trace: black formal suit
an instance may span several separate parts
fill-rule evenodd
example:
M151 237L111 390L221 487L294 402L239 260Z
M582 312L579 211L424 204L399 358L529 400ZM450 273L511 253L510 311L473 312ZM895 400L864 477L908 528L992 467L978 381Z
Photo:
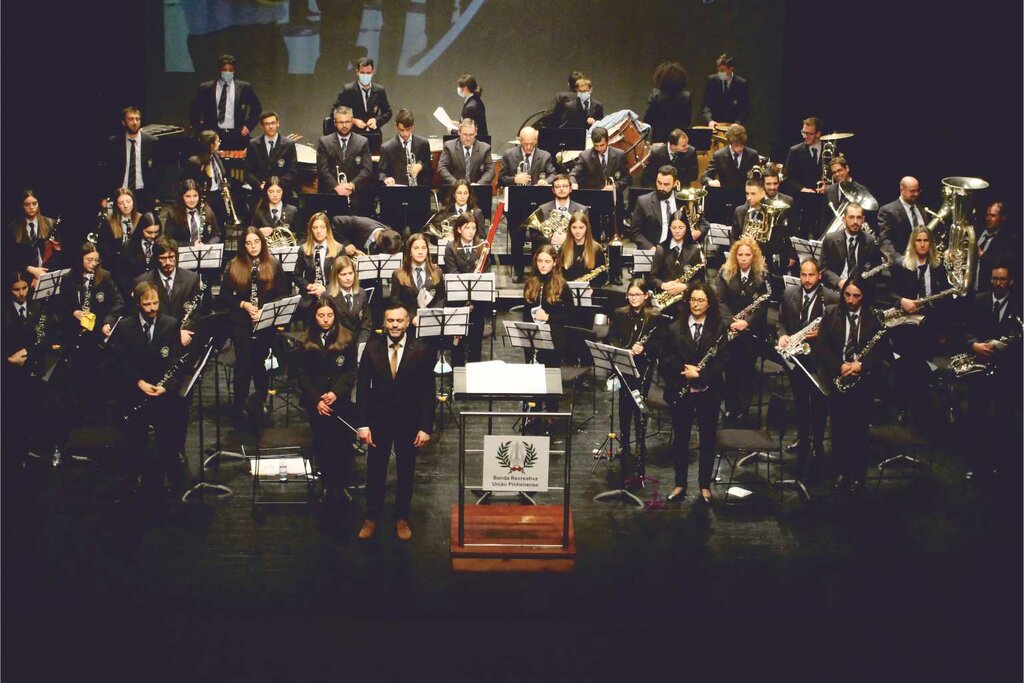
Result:
M348 483L349 464L352 458L352 434L336 415L351 422L352 414L351 394L354 386L357 367L357 343L354 339L340 349L332 340L325 346L318 326L314 324L309 328L316 347L304 345L299 349L298 361L298 383L302 405L306 412L310 423L312 447L316 457L317 467L322 474L324 488L330 494L340 494ZM332 391L337 397L331 407L335 412L327 416L320 415L317 408L322 395Z
M5 359L22 349L28 350L31 355L35 342L35 327L39 317L40 309L39 302L32 299L27 300L24 305L26 315L24 319L18 314L18 308L12 298L2 306L2 322L4 334L1 343Z
M907 247L912 227L908 214L900 200L898 199L880 207L877 217L877 232L880 249L889 259L894 261L902 257ZM921 207L914 205L919 225L926 224L925 216Z
M734 188L743 189L750 170L757 164L759 156L757 150L746 145L741 153L739 168L734 160L732 149L727 146L713 154L701 182L705 184L710 180L718 179L722 188Z
M379 180L382 184L389 177L393 178L397 185L408 185L407 157L403 141L397 135L382 144L379 165ZM422 168L416 178L416 185L430 187L433 181L433 170L428 139L413 135L410 142L415 160L421 164Z
M338 171L344 173L348 182L355 184L355 190L350 197L350 203L354 212L363 213L369 210L372 191L371 183L372 162L367 138L357 133L351 132L344 152L337 132L319 138L317 149L317 162L318 184L321 193L333 194L338 181Z
M821 178L822 172L820 154L822 146L819 142L818 156L816 160L812 155L807 144L802 142L789 148L785 162L786 180L792 191L796 192L806 188L814 189Z
M153 225L153 221L149 218L149 214L139 214L138 220L126 231L127 226L120 224L122 235L119 239L114 235L113 228L108 220L98 227L98 247L101 257L101 262L107 267L117 269L122 250L127 248L132 239L132 235L145 228ZM120 220L120 213L116 217Z
M390 296L402 302L413 318L419 310L418 290L415 284L415 268L412 268L412 281L408 284L403 284L399 278L400 269L395 270L392 275L391 282ZM444 307L446 298L443 275L437 283L432 282L428 271L424 267L424 289L430 293L430 297L425 308Z
M486 109L479 95L475 94L466 99L462 108L460 120L465 119L471 119L477 124L477 135L482 136L489 136L486 117ZM457 134L457 130L453 131Z
M35 328L39 318L39 302L30 299L25 302L25 319L20 316L14 302L12 298L2 305L2 333L0 339L3 355L3 368L0 372L6 395L10 397L5 406L5 421L10 427L4 430L3 439L4 456L0 466L0 472L10 477L16 477L30 448L30 441L36 437L32 430L16 427L33 424L48 424L43 409L44 394L41 382L33 375L43 372L44 346L36 347ZM17 365L8 361L9 357L24 349L29 354L23 365Z
M375 445L369 448L367 468L367 501L366 518L376 520L382 515L390 449L394 446L397 467L396 516L400 519L407 519L410 511L415 463L418 449L412 445L419 431L432 434L435 396L433 369L437 355L432 346L412 337L407 332L401 341L404 345L396 375L392 377L389 345L393 343L388 334L373 335L365 347L358 371L355 427L369 427Z
M769 239L765 242L758 242L768 267L773 274L780 274L788 271L790 259L796 259L796 254L789 237L793 234L788 223L788 215L775 224ZM746 223L749 204L745 202L734 210L731 232L731 238L733 243L741 237ZM776 198L792 206L794 199L780 193ZM766 197L765 202L769 201Z
M210 158L212 176L204 169L205 163L198 155L188 157L183 168L184 179L192 179L197 185L207 196L207 201L220 202L220 188L225 184L230 184L230 178L224 162L219 154L213 154ZM213 189L214 179L220 179L217 189ZM215 193L216 199L212 198L210 193Z
M681 250L678 254L674 251L674 246L671 237L657 246L653 259L649 279L651 289L654 294L662 293L662 284L679 279L685 267L698 265L702 260L701 249L696 245L684 240ZM700 270L689 280L689 284L706 281L706 271ZM682 306L675 306L672 310L677 310Z
M838 210L846 200L841 193L838 184L834 183L825 187L824 199L819 220L819 229L817 239L823 239L825 232L835 219L835 214L832 207ZM853 193L858 194L871 194L866 186L851 180ZM871 224L876 212L872 211L865 211L865 222Z
M631 238L638 249L648 250L663 241L662 236L666 235L665 239L671 239L671 233L666 231L666 226L664 222L664 200L659 200L655 191L644 195L638 199L631 217ZM684 215L684 222L689 223ZM677 210L680 204L675 203Z
M586 107L582 102L578 97L566 98L563 104L560 128L590 128L587 119L592 117L596 122L604 118L604 108L602 103L591 98Z
M531 155L531 161L529 169L530 185L536 185L541 178L550 184L555 173L555 168L550 153L537 147ZM515 185L515 176L517 176L519 165L526 159L520 146L516 145L508 150L502 155L500 163L499 186L504 187Z
M222 129L218 122L218 106L216 85L219 79L204 82L200 84L190 106L189 117L193 132L197 137L203 130L212 130L220 132L224 149L244 149L249 140L248 135L242 136L240 131L243 126L251 131L258 125L263 107L250 83L236 78L233 82L234 88L234 129Z
M444 143L439 161L438 170L442 180L441 184L445 186L452 186L458 179L466 179L472 184L489 184L493 181L494 171L490 146L476 139L471 150L468 175L464 149L460 139L454 139Z
M493 306L484 302L473 302L469 318L469 332L460 344L454 346L452 354L452 362L454 366L464 365L468 362L480 362L483 334L483 323ZM457 238L446 244L443 270L445 274L464 274L476 272L478 258L482 253L483 240L477 239L477 248L464 249L460 239ZM463 306L468 304L460 302L452 305Z
M991 290L991 272L996 263L1007 262L1019 272L1021 264L1021 257L1020 242L1017 236L1004 226L998 232L992 235L983 230L977 232L976 243L979 254L976 264L976 290L980 292ZM1020 280L1020 275L1014 279ZM1019 288L1019 282L1015 285Z
M123 132L108 139L104 151L101 179L101 187L97 188L101 196L112 198L118 188L129 187L135 195L136 208L143 212L151 209L156 190L155 154L159 139L152 135L140 131L136 140L141 139L141 149L136 148L136 159L141 171L144 188L134 187L135 180L129 177L127 186L124 179L128 172L129 150L126 142L127 134Z
M716 121L716 122L746 124L750 115L750 100L749 85L745 78L734 75L728 85L718 78L716 74L712 74L706 80L704 90L704 102L702 110L702 116L705 122Z
M30 240L28 236L26 219L22 218L11 223L7 229L3 246L3 259L7 273L17 270L24 271L26 267L31 266L36 267L59 268L63 258L62 252L53 250L50 261L45 260L45 244L53 229L55 223L53 219L40 215L36 217L36 240Z
M189 246L193 244L191 237L190 215L187 210L180 214L177 208L168 213L163 230L167 236L174 239L182 246ZM224 236L223 225L209 204L205 204L203 214L196 213L199 222L200 240L203 244L217 244L223 242Z
M337 95L332 110L336 107L341 106L349 107L353 113L353 118L365 122L372 118L376 119L377 130L381 130L392 117L393 113L384 87L375 83L371 83L365 103L361 86L358 82L354 81L344 85Z
M705 317L699 339L695 341L689 322L689 315L681 315L668 326L660 357L659 372L664 381L664 395L670 404L673 423L672 450L675 474L675 486L686 489L689 454L689 436L695 416L697 420L700 440L699 470L698 479L700 488L710 488L717 440L716 430L720 397L722 392L722 373L730 351L721 337L727 331L724 324L715 324L712 318ZM679 395L684 379L682 372L685 365L698 365L716 342L720 342L718 354L700 371L700 377L691 384L692 391Z
M573 324L575 317L575 304L574 299L568 286L564 287L559 298L553 303L548 300L547 296L550 280L550 274L543 276L534 273L531 277L538 277L542 284L543 297L541 301L527 301L523 307L522 318L524 322L541 322L534 319L532 310L539 305L548 315L547 322L550 326L554 348L553 350L537 350L537 362L549 367L560 367L565 350L565 336L563 326ZM530 359L528 350L525 355Z
M758 345L763 342L766 330L768 305L766 304L744 318L748 323L747 329L739 334L729 343L730 351L726 368L726 390L725 401L727 414L742 421L748 412L756 383L755 365L758 354ZM767 280L755 277L752 270L748 275L747 283L743 283L742 274L738 271L730 278L726 278L720 270L715 285L721 317L727 326L733 322L734 317L759 297L767 292Z
M255 227L269 227L288 226L301 244L301 239L304 235L304 231L297 221L298 215L298 208L294 206L282 203L282 208L276 220L273 216L269 204L265 203L261 203L253 214L252 225Z
M326 243L322 252L321 279L316 278L315 250L313 255L306 255L304 246L300 251L299 257L292 275L292 281L302 297L300 301L300 307L305 310L317 301L317 297L306 292L309 284L320 284L325 287L329 284L335 256L330 256Z
M183 319L185 304L197 296L200 291L200 279L197 273L181 268L176 268L174 272L171 291L168 292L165 286L162 271L152 270L137 277L135 283L146 281L154 285L158 293L160 304L159 310L163 313L169 315L179 321ZM192 314L193 322L198 316L198 310Z
M839 290L844 271L847 267L849 234L844 230L830 233L822 240L821 254L822 280L831 288ZM857 234L856 269L862 272L881 263L882 256L874 237L868 234L862 229ZM846 280L850 274L846 273Z
M691 95L689 91L668 92L657 89L653 89L650 94L642 120L652 126L651 141L657 143L667 142L670 134L676 128L684 129L690 127L692 116Z
M116 267L112 269L112 274L125 300L129 300L135 283L140 276L157 268L157 249L154 241L150 249L150 257L146 253L146 240L138 239L140 233L136 233L136 237L129 240L122 249Z
M642 175L641 185L645 187L654 187L658 171L662 166L669 165L674 167L677 171L677 178L683 188L687 187L696 180L698 175L697 154L695 148L688 145L683 152L671 152L667 143L666 143L654 145Z
M636 312L631 306L627 305L615 309L612 313L608 335L605 343L621 348L630 349L645 336L650 335L643 345L643 353L632 356L642 377L638 378L624 376L626 381L619 391L619 436L625 453L630 453L631 429L634 416L638 411L630 394L631 389L638 389L642 396L646 397L649 387L653 370L652 360L659 357L659 337L662 332L661 323L664 319L660 318L655 309L648 307ZM630 458L624 456L622 464L625 472L629 465ZM638 438L637 445L643 447ZM636 419L640 420L642 416L636 415Z
M268 154L268 145L265 134L249 141L245 162L245 183L249 185L255 193L259 193L262 184L274 176L278 177L286 194L295 189L298 172L297 151L294 142L279 133L275 142L272 154Z
M572 181L582 189L604 189L606 178L612 178L620 198L625 188L631 185L632 180L624 152L616 148L608 146L607 151L607 167L603 171L600 160L600 155L592 148L583 151L578 158L570 174Z
M360 216L333 216L331 220L333 234L336 240L346 247L351 244L364 253L377 253L374 244L367 244L374 232L380 229L387 229L386 225L368 217Z
M352 295L352 304L350 308L343 291L339 290L338 294L331 297L338 306L339 314L339 322L349 330L358 343L364 343L369 339L372 321L369 304L370 294L368 290L361 288Z
M90 311L96 315L96 325L90 333L81 327L79 322L73 315L74 310L83 310L82 298L85 291L84 280L73 272L68 274L62 282L61 291L56 295L55 312L61 327L63 340L74 345L81 333L97 342L102 338L102 327L107 324L113 324L124 308L124 301L112 277L108 276L101 283L92 285L90 297ZM82 348L90 351L96 348L96 343L82 342Z

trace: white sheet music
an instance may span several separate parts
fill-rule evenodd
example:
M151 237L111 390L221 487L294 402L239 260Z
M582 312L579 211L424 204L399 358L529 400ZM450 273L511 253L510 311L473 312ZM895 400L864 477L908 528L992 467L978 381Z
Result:
M545 366L538 364L515 364L502 361L488 361L466 364L466 393L546 394L546 383Z
M442 106L438 106L435 110L433 114L435 118L444 128L446 132L452 129L453 127L454 120L450 117Z

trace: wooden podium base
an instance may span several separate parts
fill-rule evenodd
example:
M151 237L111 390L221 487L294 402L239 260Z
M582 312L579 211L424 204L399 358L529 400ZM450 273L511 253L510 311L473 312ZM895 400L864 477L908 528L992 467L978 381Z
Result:
M499 505L467 505L464 510L465 546L458 547L458 504L452 506L451 541L450 555L452 571L483 572L569 572L574 570L576 551L573 523L571 512L569 518L569 543L567 548L561 548L563 507L559 505L543 506Z

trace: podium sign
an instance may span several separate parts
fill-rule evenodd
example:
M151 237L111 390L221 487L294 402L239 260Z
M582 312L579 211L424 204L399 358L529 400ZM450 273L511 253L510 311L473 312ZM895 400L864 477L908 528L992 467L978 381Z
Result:
M524 436L517 434L509 435L488 435L484 436L483 476L482 489L489 491L506 491L510 492L531 491L548 491L550 438L542 436Z

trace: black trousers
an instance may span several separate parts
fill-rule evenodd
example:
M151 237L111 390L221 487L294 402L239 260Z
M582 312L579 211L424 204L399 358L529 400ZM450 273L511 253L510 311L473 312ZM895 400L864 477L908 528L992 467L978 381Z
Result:
M826 398L801 369L797 368L789 372L790 382L794 399L794 406L797 418L798 434L801 445L798 455L797 468L801 478L809 474L809 467L817 468L819 475L823 453L823 442L828 413ZM814 367L808 364L808 360L802 360L809 371L814 371Z
M862 378L854 388L843 394L833 389L829 401L832 424L832 449L834 474L843 476L849 479L863 481L866 475L869 450L868 433L871 404L870 378Z
M524 254L527 233L526 229L521 226L522 222L526 220L527 215L521 215L517 212L511 212L506 215L508 233L510 238L511 246L510 260L513 266L514 273L522 275L525 271L525 267L530 258Z
M318 468L321 472L323 485L326 490L339 493L349 484L348 477L353 456L352 445L354 435L335 415L321 416L314 405L306 407L310 423L312 446ZM335 411L351 423L347 410L340 410L348 404L347 398L339 397L334 406Z
M173 493L182 493L187 482L186 469L180 455L187 425L187 405L173 393L153 398L147 398L141 409L133 413L124 430L131 450L125 473L130 476L141 476L143 489L154 495L160 492L165 474L169 478ZM148 446L148 429L151 424L154 430L156 453L152 453Z
M483 330L484 322L490 311L488 307L481 303L474 303L469 318L469 327L468 334L460 340L459 344L454 346L452 352L452 366L463 366L468 362L480 362L482 355Z
M672 449L675 473L675 486L686 488L689 453L689 436L695 416L697 421L699 437L699 457L698 480L700 488L710 488L712 479L717 439L717 426L719 401L718 392L715 388L709 388L702 392L688 393L671 405L673 429Z
M726 387L725 400L727 412L734 415L744 415L749 411L756 384L756 361L758 356L757 341L748 329L729 343L729 352L726 360L725 375Z
M893 360L893 384L895 404L901 410L913 411L916 417L921 417L927 406L923 404L928 396L927 390L929 374L927 360L932 354L931 344L920 328L912 326L903 326L891 331L894 350L900 357Z
M978 374L968 378L968 431L971 443L965 444L968 468L977 472L997 469L1004 470L1009 469L1007 480L1018 480L1021 467L1020 448L1021 414L1020 371L1019 366L1014 368L1002 368L993 375ZM1018 350L1008 349L1012 353Z
M261 404L266 398L269 387L269 374L264 364L274 338L274 330L262 330L254 337L245 330L239 330L231 336L236 357L233 376L234 406L239 409L245 406L251 381L255 388L255 401Z
M395 505L396 519L408 519L410 512L416 459L418 450L413 444L418 430L406 427L379 427L370 429L376 447L369 447L367 469L367 498L366 519L379 520L382 515L390 453L393 445L396 454L397 474Z

